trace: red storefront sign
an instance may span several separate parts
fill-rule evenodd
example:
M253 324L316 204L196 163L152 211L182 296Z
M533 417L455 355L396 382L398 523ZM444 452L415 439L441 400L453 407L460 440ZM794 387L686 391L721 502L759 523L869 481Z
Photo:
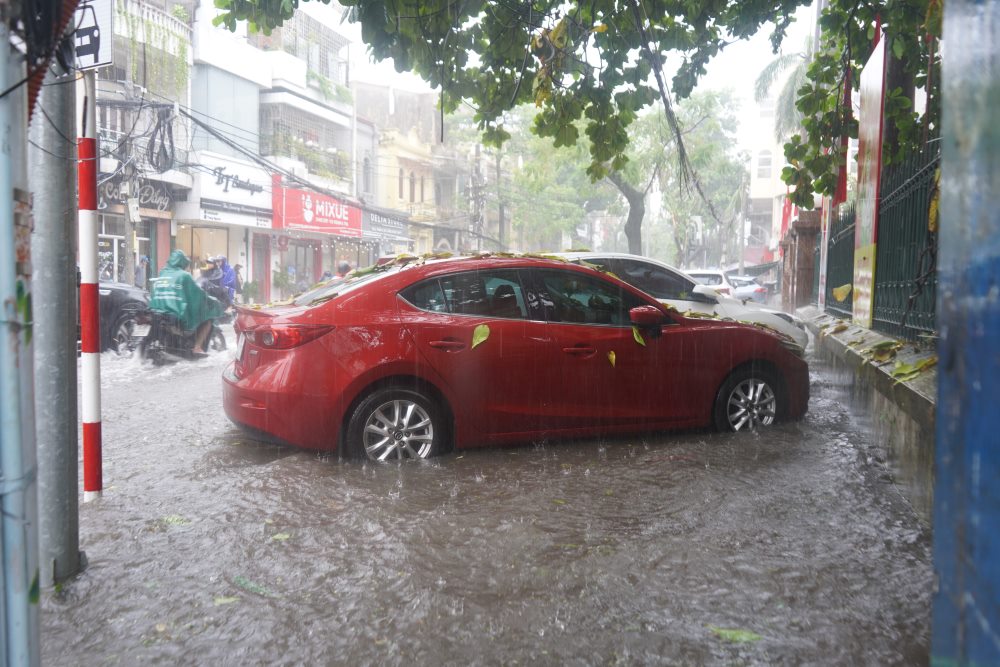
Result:
M350 237L362 237L362 214L361 210L333 197L306 190L282 187L280 177L276 175L272 187L273 229L296 230L324 233Z

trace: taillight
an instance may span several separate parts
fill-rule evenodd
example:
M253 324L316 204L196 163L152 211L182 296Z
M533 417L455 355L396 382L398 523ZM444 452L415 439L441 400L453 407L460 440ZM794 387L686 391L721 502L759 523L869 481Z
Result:
M334 326L318 325L282 325L260 326L245 332L248 340L255 345L267 349L290 349L302 345L318 338L333 330Z
M757 287L759 288L755 288L754 292L757 293L762 293L766 292L766 288L762 287Z

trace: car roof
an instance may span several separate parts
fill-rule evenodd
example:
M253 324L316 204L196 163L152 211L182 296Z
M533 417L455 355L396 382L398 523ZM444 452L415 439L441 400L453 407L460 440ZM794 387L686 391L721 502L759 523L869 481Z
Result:
M660 260L652 258L628 253L614 252L574 251L554 253L553 254L571 261L579 259L584 260L592 258L625 259L648 263L676 273L695 282L689 272L670 265Z

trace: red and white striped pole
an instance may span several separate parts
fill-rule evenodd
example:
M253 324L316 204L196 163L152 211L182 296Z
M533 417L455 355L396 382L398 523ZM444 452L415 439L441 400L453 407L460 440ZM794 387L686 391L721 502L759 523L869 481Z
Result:
M85 93L83 115L82 134L78 140L79 210L79 258L81 278L80 293L81 355L81 377L84 502L100 497L102 490L100 352L99 284L98 267L98 204L97 181L99 169L99 148L96 123L96 86L94 70L87 70L83 75Z

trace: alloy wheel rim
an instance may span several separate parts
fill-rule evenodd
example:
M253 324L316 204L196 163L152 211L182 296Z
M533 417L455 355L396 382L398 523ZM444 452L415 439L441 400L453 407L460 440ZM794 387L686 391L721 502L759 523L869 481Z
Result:
M430 455L434 439L434 425L428 412L419 404L410 400L391 400L374 409L367 420L363 432L363 445L369 459L382 462L394 459L426 459Z
M120 355L131 354L131 337L134 324L130 319L120 324L114 336L115 346L115 351Z
M776 396L768 383L754 378L741 381L732 391L727 402L727 414L730 427L735 431L748 430L755 430L761 426L767 426L774 423L776 414Z

